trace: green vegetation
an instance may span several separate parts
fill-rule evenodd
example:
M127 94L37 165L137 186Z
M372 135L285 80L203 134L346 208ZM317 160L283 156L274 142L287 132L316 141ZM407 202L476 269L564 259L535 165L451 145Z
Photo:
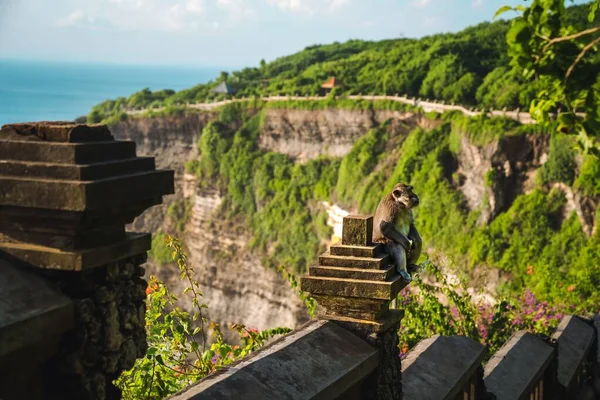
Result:
M561 182L569 185L573 183L576 172L575 152L573 148L573 141L571 137L565 137L564 135L556 134L551 136L549 154L549 159L541 168L538 175L538 179L540 183L545 184L557 182Z
M498 10L497 15L510 10L516 11L519 15L513 19L507 35L508 53L511 59L510 64L526 80L536 78L535 98L531 103L531 112L538 123L549 123L553 120L549 114L557 112L558 130L565 133L576 135L579 147L587 152L600 156L600 147L597 141L600 130L600 75L598 71L600 56L597 50L600 39L600 29L597 12L600 5L600 0L594 0L586 5L567 9L564 1L534 0L525 7L521 5L514 7L506 6ZM586 115L577 115L579 111Z
M169 254L169 261L175 263L181 274L181 280L185 287L179 295L170 292L164 283L154 277L150 278L146 293L147 297L146 302L147 306L145 316L148 347L145 357L137 360L131 369L122 373L114 383L122 390L124 400L148 399L153 400L163 399L198 381L205 376L243 357L260 348L272 337L290 332L289 328L276 328L260 331L234 323L230 328L239 334L241 345L233 345L224 341L221 327L216 324L210 324L211 338L208 342L209 328L205 317L207 305L202 302L202 294L193 269L187 263L187 257L177 240L169 236L162 236L163 242L154 247L156 251ZM187 298L193 306L191 312L180 309L179 301Z
M95 106L88 116L88 120L98 122L121 114L124 110L182 106L189 103L223 100L223 96L210 91L225 79L237 90L236 97L279 95L320 95L320 85L331 76L339 78L346 86L334 89L330 99L348 94L372 94L383 95L406 94L413 97L432 98L449 103L453 102L465 105L498 109L519 107L525 112L542 84L522 77L521 71L511 64L505 37L512 23L505 21L496 21L467 28L457 33L438 34L418 39L394 39L375 42L356 40L340 43L310 46L295 54L230 73L223 73L213 81L177 92L163 90L155 92L145 89L129 97L106 101ZM587 13L588 5L567 8L567 21L577 27L588 27ZM330 107L328 100L308 104L302 102L274 105L272 107ZM599 60L593 59L585 64L597 69Z
M564 195L559 191L540 188L528 194L518 196L510 207L487 225L477 224L482 209L468 210L461 192L455 189L455 164L460 142L464 139L481 146L509 135L536 134L536 128L523 129L516 122L500 118L479 117L470 119L456 113L444 113L437 128L426 130L418 127L400 141L398 147L390 151L387 122L372 130L355 143L351 151L342 159L320 158L299 165L283 154L260 151L256 145L264 115L262 111L249 117L244 107L223 110L218 122L208 124L199 140L201 158L187 167L201 177L201 184L218 188L224 193L224 211L227 217L244 219L253 233L251 245L266 254L265 263L272 266L283 265L294 273L304 272L322 250L321 241L331 236L324 210L318 202L323 200L358 208L361 213L372 214L384 194L397 182L408 182L417 189L422 201L414 214L427 245L441 251L457 264L470 267L481 265L496 267L512 275L511 284L502 289L509 298L529 287L540 300L556 304L565 298L577 305L580 311L600 301L600 295L593 290L600 277L600 268L591 261L600 256L600 235L586 237L575 214L563 220ZM564 182L589 195L598 194L598 160L587 156L578 175L570 138L552 134L548 160L538 172L540 183ZM492 186L497 173L492 170L486 173L485 185ZM231 126L240 126L235 132Z
M585 156L584 161L580 169L579 175L574 183L574 187L582 192L584 195L596 197L600 195L600 158L593 156Z

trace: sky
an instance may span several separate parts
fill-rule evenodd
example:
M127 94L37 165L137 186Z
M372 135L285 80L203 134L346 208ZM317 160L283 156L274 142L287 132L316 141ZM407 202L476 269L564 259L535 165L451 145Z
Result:
M256 66L262 58L268 61L300 50L309 45L354 39L376 40L403 37L418 37L439 32L454 32L483 21L491 20L496 10L502 6L523 3L523 0L0 0L0 58L38 60L219 67L231 67Z

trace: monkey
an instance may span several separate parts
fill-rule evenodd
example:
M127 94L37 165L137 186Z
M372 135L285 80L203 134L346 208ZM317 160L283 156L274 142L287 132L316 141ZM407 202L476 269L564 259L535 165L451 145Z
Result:
M410 282L412 279L407 267L412 271L417 268L416 263L421 254L422 246L422 240L415 226L412 209L419 204L419 198L413 191L413 187L403 183L397 183L390 194L385 195L377 207L373 224L373 234L372 241L376 243L384 243L387 251L390 255L399 273L405 281Z

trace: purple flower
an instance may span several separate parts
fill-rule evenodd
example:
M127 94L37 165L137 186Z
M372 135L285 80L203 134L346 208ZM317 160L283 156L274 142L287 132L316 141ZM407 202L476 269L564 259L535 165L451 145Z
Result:
M211 360L212 364L216 364L217 363L219 359L219 355L217 354L215 354L212 358Z
M456 307L457 306L452 306L450 310L450 312L454 320L458 320L460 316L458 311Z

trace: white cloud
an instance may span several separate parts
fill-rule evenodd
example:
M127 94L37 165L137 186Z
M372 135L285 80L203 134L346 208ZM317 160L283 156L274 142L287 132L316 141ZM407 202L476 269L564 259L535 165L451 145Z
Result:
M74 11L66 17L61 19L57 22L57 25L61 27L75 26L76 25L85 18L85 13L81 10L78 10Z
M476 8L478 8L482 6L483 4L483 0L472 0L472 6Z
M330 3L329 7L329 11L332 12L336 11L336 10L341 8L351 2L349 1L351 0L330 0L329 3Z
M295 12L303 11L311 13L313 11L312 7L307 4L307 1L299 0L267 0L267 4L268 3L275 6L283 10L289 10Z
M186 5L186 10L193 13L199 14L203 12L204 10L204 6L202 0L188 0L187 4Z
M412 0L409 4L414 7L423 8L428 6L431 2L431 0Z
M108 20L101 18L97 18L93 16L87 15L84 11L79 9L74 11L67 16L57 21L56 25L63 28L70 27L76 27L81 28L83 27L96 29L109 28L113 25Z
M329 12L333 12L351 2L348 0L273 0L265 0L269 5L274 6L282 10L298 13L312 14L325 11Z
M256 11L247 5L248 1L246 0L217 0L216 4L218 8L226 11L227 13L229 23L237 23L243 20L253 19L256 15Z

